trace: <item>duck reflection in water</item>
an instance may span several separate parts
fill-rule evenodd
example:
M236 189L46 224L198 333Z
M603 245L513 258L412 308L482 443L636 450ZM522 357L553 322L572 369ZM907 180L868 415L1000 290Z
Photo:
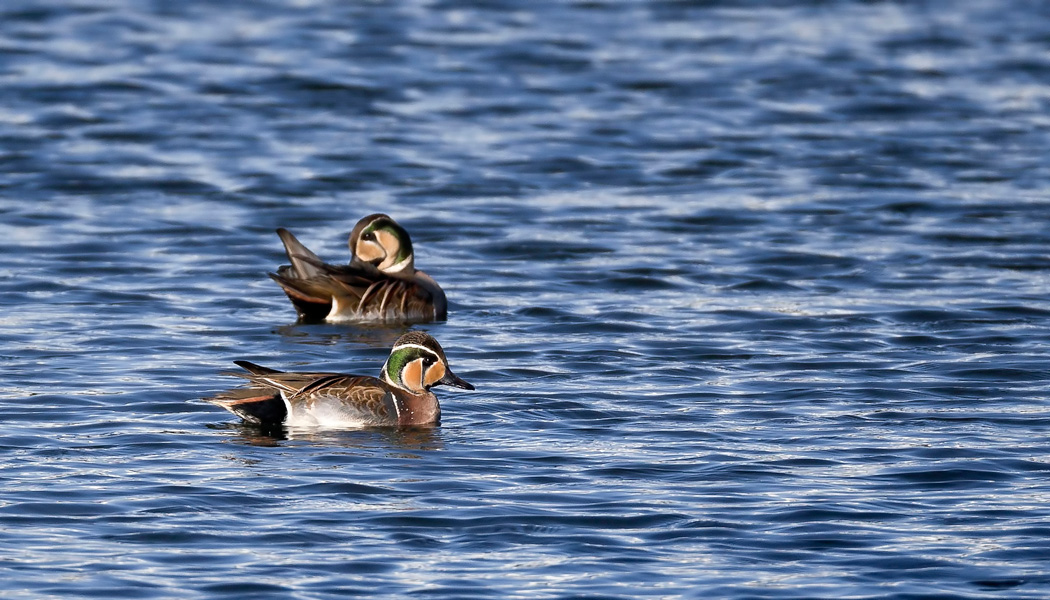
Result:
M280 447L288 442L330 448L360 449L370 453L380 449L403 458L422 458L421 454L444 449L444 443L440 428L373 428L353 430L340 430L277 426L262 426L243 422L208 425L210 429L233 433L229 440L240 444L263 447Z

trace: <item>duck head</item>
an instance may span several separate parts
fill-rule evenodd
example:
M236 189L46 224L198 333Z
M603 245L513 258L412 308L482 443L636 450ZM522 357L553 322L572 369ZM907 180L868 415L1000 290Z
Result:
M349 245L351 253L355 259L371 264L381 271L388 273L406 272L411 274L414 270L414 257L410 237L407 231L387 215L379 213L364 217L356 224L349 237Z
M469 390L475 390L474 386L455 375L448 366L447 358L438 342L431 335L418 331L412 331L403 335L395 342L390 354L382 369L381 379L388 384L416 394L426 393L435 385L449 385Z

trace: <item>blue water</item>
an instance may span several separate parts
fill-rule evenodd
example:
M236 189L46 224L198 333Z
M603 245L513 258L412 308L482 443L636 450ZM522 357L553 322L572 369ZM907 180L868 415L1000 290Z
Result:
M0 598L539 598L1046 598L1050 590L1050 8L1021 0L934 2L442 1L154 2L95 0L4 0L0 12ZM450 299L449 321L421 326L441 342L455 371L478 391L438 388L444 420L436 430L259 431L199 399L238 383L220 374L240 358L279 368L376 374L400 328L296 324L294 309L265 273L285 261L275 227L286 227L330 262L346 260L346 234L361 215L389 212L412 233L419 266L440 281Z

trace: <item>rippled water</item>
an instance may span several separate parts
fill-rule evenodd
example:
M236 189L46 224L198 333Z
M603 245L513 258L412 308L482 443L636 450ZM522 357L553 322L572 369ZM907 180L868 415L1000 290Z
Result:
M1050 9L1029 2L872 2L750 3L665 1L143 2L14 0L0 6L0 473L0 597L333 598L354 595L451 598L822 597L1042 598L1050 595L1050 368L1050 202ZM236 383L219 373L241 358L280 368L377 373L399 328L295 324L295 311L265 273L285 260L274 228L287 227L327 260L346 260L345 236L359 216L388 211L412 232L419 266L441 282L450 300L449 321L426 326L476 393L439 387L444 423L434 430L258 431L198 399Z

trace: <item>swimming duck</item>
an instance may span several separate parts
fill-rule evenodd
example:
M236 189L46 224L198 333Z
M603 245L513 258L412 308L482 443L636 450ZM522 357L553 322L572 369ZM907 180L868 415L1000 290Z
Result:
M291 264L279 267L276 273L269 274L282 288L297 310L300 320L339 322L424 322L445 320L447 316L447 301L443 290L430 276L415 268L413 250L408 232L387 215L379 213L363 217L352 230L348 242L352 258L348 265L328 265L302 244L288 231L282 228L277 230Z
M444 384L470 390L476 388L451 372L442 348L433 337L423 332L411 331L397 339L378 377L328 373L302 373L278 371L246 361L233 361L248 372L225 373L250 380L249 387L232 390L205 400L230 411L248 422L266 426L280 425L337 428L372 426L407 426L434 425L440 422L440 407L436 396L430 391L432 386Z

